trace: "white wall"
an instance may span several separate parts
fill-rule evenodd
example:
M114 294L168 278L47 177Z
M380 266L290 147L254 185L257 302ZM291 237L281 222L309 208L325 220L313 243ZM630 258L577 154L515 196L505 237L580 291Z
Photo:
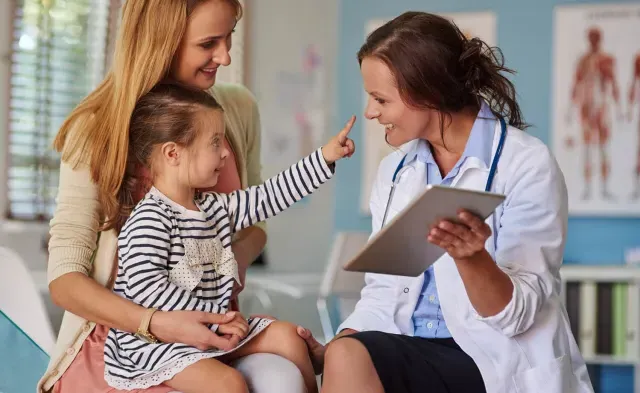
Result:
M335 94L335 60L337 52L338 0L247 0L248 33L246 37L245 60L247 67L248 86L256 96L263 121L263 145L268 144L269 127L278 126L273 120L276 112L271 112L277 98L274 89L274 79L278 72L300 72L303 49L311 44L315 45L322 59L326 83L325 98L326 105L324 142L338 130L333 130L336 110L333 106ZM316 306L319 276L325 267L333 238L334 181L330 181L310 197L307 202L300 203L267 222L268 240L266 254L269 265L267 271L272 278L301 287L306 293L301 299L272 295L273 309L261 308L255 297L250 312L267 312L279 318L301 324L312 330L316 337L323 337ZM264 178L274 175L301 157L293 157L289 163L263 153L263 174ZM279 274L295 272L302 275Z
M326 97L327 107L325 122L327 126L324 142L338 130L333 129L335 109L332 105L335 88L334 60L337 52L337 0L318 1L314 0L249 0L246 5L249 30L246 43L249 87L257 97L263 120L274 118L268 108L274 105L273 100L277 98L273 91L274 77L281 71L300 72L303 49L310 44L315 45L322 58L326 82ZM272 270L318 272L323 271L332 239L333 219L333 180L310 197L308 203L301 204L268 221L268 239L267 257ZM278 165L270 164L274 159L263 154L263 173L265 177L273 175L284 168L281 161ZM273 122L264 121L263 127L275 126Z

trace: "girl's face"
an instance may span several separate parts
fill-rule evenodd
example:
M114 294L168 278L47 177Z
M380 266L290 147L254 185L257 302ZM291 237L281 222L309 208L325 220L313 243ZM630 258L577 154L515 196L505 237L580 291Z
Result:
M208 89L214 85L217 72L219 66L228 66L231 61L229 52L231 48L231 36L236 24L236 9L225 0L210 0L201 3L196 6L189 17L187 28L172 63L171 70L172 78L184 84L204 90Z
M186 160L181 160L180 179L187 179L189 187L196 189L201 189L213 187L217 184L220 172L224 165L229 152L224 146L225 130L223 113L219 110L208 110L200 114L194 126L197 127L197 136L190 147L185 150Z
M377 119L379 123L385 126L385 136L387 143L394 147L398 147L412 140L419 138L429 139L430 129L438 130L438 119L436 111L425 109L418 109L408 106L402 99L395 78L387 65L381 60L375 57L365 57L361 64L361 72L365 89L369 96L365 110L365 118L370 119Z

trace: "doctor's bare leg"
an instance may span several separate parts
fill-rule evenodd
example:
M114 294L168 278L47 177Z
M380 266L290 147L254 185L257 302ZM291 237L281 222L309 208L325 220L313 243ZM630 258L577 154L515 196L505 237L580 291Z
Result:
M344 337L331 343L327 348L325 355L325 360L322 389L321 387L321 393L347 392L356 393L360 392L373 393L384 393L384 389L370 356L365 346L359 341L355 339Z

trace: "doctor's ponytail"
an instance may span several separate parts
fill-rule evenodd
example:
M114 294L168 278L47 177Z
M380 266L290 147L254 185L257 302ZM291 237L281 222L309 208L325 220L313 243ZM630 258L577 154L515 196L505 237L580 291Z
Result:
M378 28L369 35L358 53L358 60L361 65L364 58L372 56L382 60L390 69L394 75L401 96L407 105L420 109L427 108L441 112L441 129L444 129L445 118L470 106L478 106L481 97L487 102L494 114L504 117L510 125L520 129L527 129L516 95L515 87L505 74L514 74L513 70L505 67L501 49L489 46L477 37L469 38L452 22L440 16L422 12L406 12Z
M518 104L514 85L503 73L515 74L514 71L504 66L504 58L500 49L496 47L491 47L483 41L476 37L469 39L463 36L464 41L463 50L459 58L459 63L462 71L465 90L471 95L483 97L487 101L494 112L509 119L509 124L521 129L527 128Z

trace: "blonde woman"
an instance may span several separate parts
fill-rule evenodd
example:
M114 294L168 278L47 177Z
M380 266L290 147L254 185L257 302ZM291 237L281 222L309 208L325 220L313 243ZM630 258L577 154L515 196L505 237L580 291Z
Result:
M120 205L118 199L128 161L129 122L137 100L166 78L210 92L224 108L227 134L224 143L232 154L215 190L224 192L261 183L259 117L254 99L247 90L238 86L213 86L218 67L230 65L231 34L243 11L238 0L136 0L125 2L121 28L116 45L113 67L101 85L80 103L64 123L55 141L55 147L62 152L58 206L51 224L49 252L49 287L53 301L66 310L56 346L48 370L38 385L38 392L115 392L104 381L103 349L109 328L154 337L164 342L176 342L204 348L225 348L234 343L209 331L205 324L224 324L232 321L234 316L186 311L155 312L149 320L149 310L110 292L114 278ZM255 392L304 392L304 380L294 364L276 355L259 354L248 356L236 365ZM232 248L240 267L246 268L260 253L266 241L264 230L255 225L238 233ZM143 391L161 393L171 391L165 385ZM139 173L140 191L144 190L144 173Z

